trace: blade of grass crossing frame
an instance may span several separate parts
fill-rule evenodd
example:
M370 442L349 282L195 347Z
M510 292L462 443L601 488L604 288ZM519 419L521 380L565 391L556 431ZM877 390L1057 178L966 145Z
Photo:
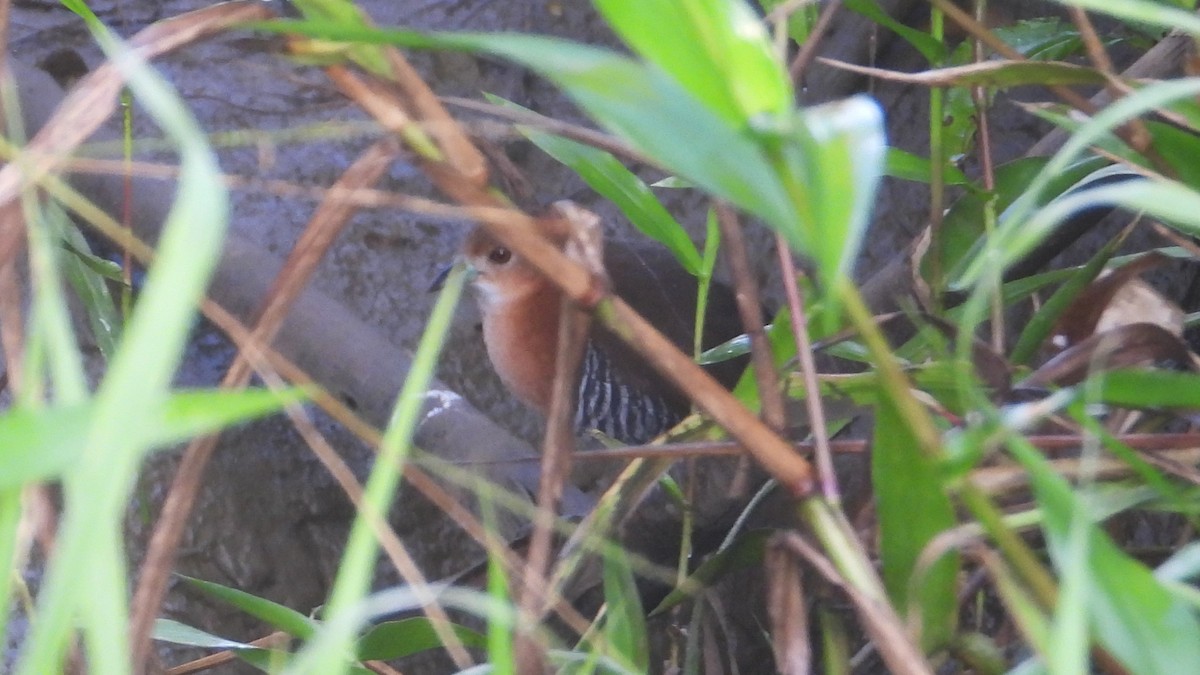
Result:
M71 405L62 405L41 409L15 409L0 417L0 447L6 450L0 454L0 490L18 488L23 484L57 479L69 472L87 451L90 431L97 409L96 403L90 401ZM145 419L144 439L148 449L165 447L187 439L276 411L284 405L303 399L299 391L277 393L258 389L241 392L211 391L178 392L170 395L154 416Z
M1098 203L1095 195L1081 200L1077 194L1066 195L1038 211L1047 187L1095 142L1121 123L1172 102L1200 94L1200 80L1193 78L1152 83L1106 107L1078 129L1033 179L1005 213L999 226L981 249L964 261L963 268L951 285L952 289L963 289L975 284L997 267L1003 267L1022 255L1044 238L1048 230L1062 217L1088 205ZM973 294L988 293L985 284L974 289ZM1111 197L1108 203L1123 203ZM1191 213L1194 219L1196 211L1192 206ZM1107 186L1111 189L1121 186Z
M395 497L404 464L408 457L413 433L422 414L426 391L433 376L441 349L465 284L463 269L456 267L448 277L431 313L413 359L413 365L398 396L373 469L365 487L362 501L328 602L323 613L326 620L316 637L298 654L296 660L283 672L296 674L313 672L334 675L345 672L350 666L356 634L366 617L362 615L361 606L372 579L378 554L375 527L385 526L384 517Z
M323 21L280 21L255 24L258 29L301 34L328 39L382 42L418 48L437 48L489 53L526 66L561 87L589 115L669 171L767 222L770 226L789 233L796 246L805 249L795 237L796 209L758 140L742 125L731 124L696 98L662 70L608 50L542 36L503 34L429 34L400 30L377 30L354 28Z
M1142 0L1071 0L1067 2L1056 0L1060 4L1069 4L1098 12L1129 21L1153 25L1164 30L1180 30L1194 37L1200 37L1200 19L1193 13L1180 8L1172 7L1170 2Z
M49 565L39 599L38 616L17 672L22 675L55 672L62 666L75 616L81 617L89 666L100 673L128 671L126 576L120 532L121 517L141 459L150 446L142 430L162 410L172 378L194 320L199 299L215 265L227 222L228 201L217 164L196 122L164 81L121 45L92 17L88 24L101 47L121 66L132 90L163 131L178 145L181 159L179 190L162 230L157 261L149 271L146 284L120 346L97 393L87 449L64 482L65 508L56 553ZM86 16L91 12L78 0L67 0L68 7Z

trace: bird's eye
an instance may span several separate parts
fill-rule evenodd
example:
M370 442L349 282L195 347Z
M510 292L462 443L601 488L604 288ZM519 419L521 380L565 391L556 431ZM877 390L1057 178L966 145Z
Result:
M508 248L501 246L497 246L490 251L487 257L489 261L495 264L501 265L505 264L511 260L512 253Z

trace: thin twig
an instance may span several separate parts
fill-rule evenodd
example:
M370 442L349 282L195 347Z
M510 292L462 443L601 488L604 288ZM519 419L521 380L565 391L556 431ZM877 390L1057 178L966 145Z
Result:
M1069 7L1068 11L1079 32L1083 43L1093 67L1105 77L1105 88L1113 101L1119 100L1129 92L1129 88L1122 83L1116 73L1114 66L1102 42L1085 10L1079 7ZM1127 122L1130 145L1144 155L1153 151L1153 138L1142 119L1133 118ZM1156 161L1156 168L1162 169L1170 167L1162 166Z
M763 327L765 323L758 285L751 272L742 229L735 212L727 203L718 201L715 205L717 219L725 245L726 257L734 282L735 298L743 327L750 339L750 353L761 406L762 417L766 424L779 433L787 428L786 412L778 374L773 359L769 342ZM728 491L731 495L744 493L748 488L749 465L743 460L739 462Z
M462 669L475 664L454 629L452 621L429 587L429 582L391 525L379 514L363 508L363 490L352 470L317 428L307 410L301 405L291 405L285 411L294 427L311 450L349 498L358 513L363 514L392 565L417 597L441 644L450 654L453 661ZM269 365L259 362L254 368L273 389L281 389L284 383L277 377L267 377Z
M488 114L515 124L528 126L544 131L606 151L618 157L641 164L654 166L655 162L619 139L596 130L542 115L532 111L493 104L468 98L445 96L441 100L445 103L464 109Z
M730 393L624 302L596 284L593 275L567 258L547 237L547 228L555 227L556 219L533 219L509 205L497 193L466 182L455 172L437 162L422 160L421 167L441 191L461 203L475 208L479 216L477 220L495 237L527 261L579 306L596 312L607 328L624 340L672 383L707 412L734 436L751 448L759 462L794 494L806 494L812 485L812 471L806 460L790 452L787 444L733 398ZM327 69L336 85L372 114L385 116L388 100L403 109L405 103L386 90L361 86L354 81L358 76L341 69Z
M201 302L200 312L229 338L236 348L247 354L261 353L275 371L281 374L290 382L310 392L312 401L324 412L372 449L377 449L381 439L380 431L363 420L340 399L327 391L302 369L271 347L261 344L252 344L251 330L224 308L207 298ZM465 533L499 559L507 570L516 570L520 566L504 543L500 541L454 496L445 489L424 470L412 463L405 463L403 476L413 488L440 510ZM129 246L141 264L150 265L155 256L150 247L127 232L106 213L88 202L60 180L51 178L44 184L49 192L116 243ZM581 633L589 623L568 605L558 602L554 608L570 627Z
M1014 61L1027 61L1026 57L1014 49L985 26L949 0L929 0L933 5L954 21L969 34L982 42L999 54ZM1093 114L1097 111L1094 105L1075 91L1060 85L1052 85L1048 88L1057 96L1070 105L1087 114Z
M779 378L775 370L770 348L763 326L765 322L758 285L751 272L741 226L734 211L726 202L716 202L715 209L726 250L726 258L734 283L735 297L743 326L750 339L750 353L761 402L764 421L775 430L786 429L786 419Z
M528 555L523 573L524 583L518 611L522 628L518 629L515 656L519 672L540 673L545 669L545 646L537 640L533 629L540 621L550 568L550 554L555 522L565 483L569 480L575 437L573 425L579 378L579 368L587 348L591 317L564 297L558 313L558 344L539 484L539 491ZM602 229L598 218L584 210L565 206L558 207L572 227L565 251L569 257L599 275L603 274L602 247Z
M932 4L941 10L970 34L986 44L998 53L1009 59L1023 61L1027 59L998 37L985 26L948 0L929 0ZM1139 127L1140 121L1132 120L1115 128L1115 133L1126 143L1147 157L1161 173L1170 176L1175 174L1173 168L1157 153L1149 142L1149 136L1139 133L1139 129L1144 130L1144 125ZM1067 87L1059 85L1053 85L1048 87L1053 93L1068 104L1088 115L1094 115L1099 109L1095 103Z
M794 260L782 235L777 235L776 242L793 335L807 394L805 400L814 446L815 462L823 496L832 503L840 501L840 492L833 463L827 424L815 363L813 347L809 334L804 299L796 280L797 272Z
M892 672L907 674L929 674L933 671L905 632L903 624L894 613L888 603L869 596L853 582L844 576L832 560L824 555L812 544L796 532L784 532L773 536L772 544L791 552L811 564L828 581L843 590L857 608L865 629L872 638L871 642L883 655ZM819 505L813 506L817 509L825 508Z
M238 656L232 651L222 651L166 669L163 675L190 675L201 672L236 661ZM267 649L274 647L287 645L291 639L290 635L282 631L278 631L247 643L252 646Z
M25 381L23 367L25 349L23 307L24 303L21 280L17 270L18 260L24 250L25 240L25 225L20 204L14 202L0 207L0 247L0 347L4 354L7 383L15 398L23 389Z
M841 8L842 0L830 0L822 10L807 40L801 45L797 54L789 65L789 75L794 82L798 83L815 56L821 41L826 34L834 14Z

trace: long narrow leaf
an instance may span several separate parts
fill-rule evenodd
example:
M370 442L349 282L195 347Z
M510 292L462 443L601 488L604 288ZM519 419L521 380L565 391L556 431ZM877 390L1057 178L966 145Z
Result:
M17 409L0 416L0 444L5 450L0 456L0 490L18 487L22 484L55 479L72 469L85 453L97 407L94 401L80 404L43 409ZM264 390L248 390L243 392L203 391L173 394L159 411L161 416L144 420L146 447L163 447L269 413L301 398L298 392L280 394Z
M778 59L761 20L742 0L597 0L596 5L616 31L635 51L670 75L700 102L734 125L743 126L750 119L762 113L785 114L791 106L790 80Z
M938 534L956 525L954 510L941 484L941 473L935 461L923 454L917 440L889 402L882 400L875 407L875 431L872 455L872 477L879 521L880 549L884 580L895 605L903 612L905 608L914 607L920 611L922 644L928 649L944 643L953 631L957 607L956 580L960 565L957 554L946 555L935 562L917 578L913 577L925 546Z
M160 236L158 255L120 347L97 393L87 447L65 482L66 503L56 551L39 598L39 613L17 673L35 675L60 670L75 616L82 616L92 666L99 672L124 672L130 665L124 626L128 623L119 523L141 459L150 446L145 424L159 414L198 308L198 302L216 263L227 222L228 200L217 163L194 119L168 85L94 20L90 25L101 46L123 70L134 93L164 131L179 145L181 164L179 189ZM72 8L84 15L92 15L84 3L71 1Z

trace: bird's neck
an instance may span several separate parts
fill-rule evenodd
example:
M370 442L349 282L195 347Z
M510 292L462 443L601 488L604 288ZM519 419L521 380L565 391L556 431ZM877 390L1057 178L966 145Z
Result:
M524 402L545 414L549 409L557 348L558 316L561 305L561 294L556 287L546 284L522 295L501 300L484 313L483 320L484 335L490 358L505 385Z

